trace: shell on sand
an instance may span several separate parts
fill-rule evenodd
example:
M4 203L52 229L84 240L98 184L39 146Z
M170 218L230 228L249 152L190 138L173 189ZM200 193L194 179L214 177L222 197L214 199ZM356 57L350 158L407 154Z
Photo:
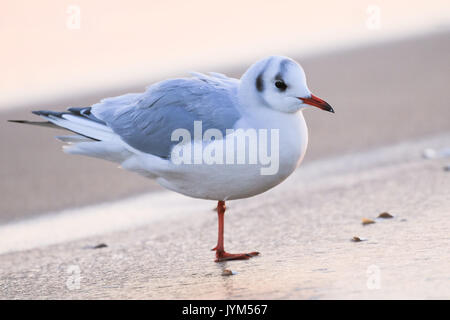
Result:
M375 223L375 221L367 218L363 218L362 220L362 224L364 225L373 224Z
M382 218L386 219L393 218L393 216L387 212L382 212L384 213L379 214L378 218Z

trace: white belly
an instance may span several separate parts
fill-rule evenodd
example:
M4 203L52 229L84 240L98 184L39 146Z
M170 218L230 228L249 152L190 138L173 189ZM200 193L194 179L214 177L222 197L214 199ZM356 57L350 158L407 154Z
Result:
M167 160L156 162L151 159L146 161L146 169L163 187L191 197L214 200L230 200L250 197L264 192L277 185L287 178L301 162L305 154L308 140L307 128L301 111L296 114L281 114L277 112L275 118L270 116L270 125L259 120L259 129L279 129L279 144L278 169L272 174L262 174L261 169L270 167L259 162L255 164L235 164L226 163L218 164L174 164ZM236 128L249 128L253 124L245 123L237 123Z

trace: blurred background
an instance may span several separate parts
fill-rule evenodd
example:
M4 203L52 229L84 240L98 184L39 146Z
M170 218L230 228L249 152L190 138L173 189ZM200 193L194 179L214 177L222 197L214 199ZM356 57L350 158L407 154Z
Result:
M239 77L253 61L272 54L287 55L299 61L305 69L310 89L332 104L337 113L334 117L318 112L305 111L310 131L310 145L306 161L352 152L450 131L450 2L435 0L425 1L279 1L273 2L251 1L136 1L81 1L20 1L3 0L0 5L0 68L2 75L0 79L0 195L0 224L53 211L126 197L151 190L161 190L155 183L133 174L117 169L115 165L103 161L62 154L60 143L53 138L59 131L7 123L6 119L34 119L31 110L40 109L61 110L71 106L87 106L107 96L143 91L145 86L168 77L185 76L188 71L216 71Z
M346 47L350 44L379 40L448 27L450 12L449 1L367 1L363 0L345 1L280 1L272 3L251 0L247 1L168 1L152 0L109 1L103 0L89 1L43 0L38 2L26 0L12 1L4 0L1 5L0 22L0 36L2 43L0 66L2 71L0 106L5 109L20 106L36 105L50 98L65 98L69 95L77 94L96 93L99 88L118 88L145 83L167 76L181 75L191 69L241 68L268 54L305 55L311 51Z

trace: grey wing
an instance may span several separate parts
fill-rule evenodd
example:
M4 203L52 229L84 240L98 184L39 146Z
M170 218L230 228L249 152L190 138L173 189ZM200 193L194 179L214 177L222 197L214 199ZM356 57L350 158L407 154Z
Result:
M165 158L170 157L171 148L178 142L170 140L173 131L180 128L188 130L193 138L194 121L202 121L203 131L212 128L219 129L225 136L225 130L233 128L234 124L241 116L237 108L237 92L239 81L219 74L214 74L210 76L195 73L193 78L172 79L157 83L147 88L146 92L141 94L132 94L106 99L99 103L92 106L91 113L105 123L128 144L138 150Z

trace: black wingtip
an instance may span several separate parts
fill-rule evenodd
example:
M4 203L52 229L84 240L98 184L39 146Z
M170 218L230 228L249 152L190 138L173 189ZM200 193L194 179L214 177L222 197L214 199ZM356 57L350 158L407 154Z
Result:
M91 107L72 107L67 109L68 111L77 115L88 116L91 114Z
M48 121L37 121L19 120L6 120L9 122L13 123L17 123L31 125L47 127L54 128L61 128L56 125Z
M47 116L52 115L50 114L56 115L56 112L54 112L46 110L33 110L35 111L30 111L34 114L40 116Z
M38 110L36 111L32 111L33 114L40 116L46 116L46 117L50 116L61 117L65 114L69 114L71 112L62 112L46 110Z

